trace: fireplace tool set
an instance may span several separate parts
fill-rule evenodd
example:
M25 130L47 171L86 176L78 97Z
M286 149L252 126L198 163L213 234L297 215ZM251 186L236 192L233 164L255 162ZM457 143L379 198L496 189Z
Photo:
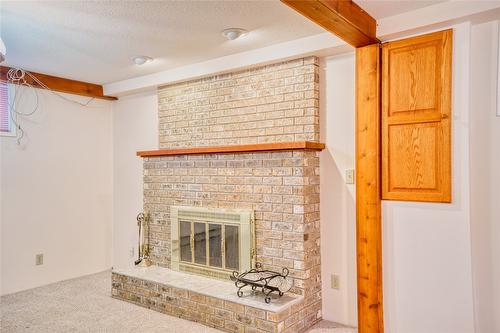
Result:
M269 270L262 269L261 263L256 263L254 269L240 273L234 270L231 277L230 275L231 280L235 282L235 286L238 288L237 295L242 298L243 292L241 289L249 285L253 291L260 289L265 296L265 303L271 303L271 294L276 291L280 297L286 292L290 290L293 284L292 279L288 277L289 271L287 268L283 268L281 273Z
M147 267L151 265L151 262L149 258L149 228L148 223L150 218L149 213L139 213L136 218L138 226L139 233L138 250L138 258L135 262L135 265L141 267Z

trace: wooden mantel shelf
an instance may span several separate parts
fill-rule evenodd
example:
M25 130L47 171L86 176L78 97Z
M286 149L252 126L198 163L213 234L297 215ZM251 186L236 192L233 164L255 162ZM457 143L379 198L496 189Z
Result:
M198 147L194 148L171 149L144 151L137 152L137 156L144 157L153 157L175 155L198 154L232 153L256 152L263 151L295 150L322 150L325 148L325 144L317 142L302 141L300 142L263 143L259 144L233 145L223 146Z

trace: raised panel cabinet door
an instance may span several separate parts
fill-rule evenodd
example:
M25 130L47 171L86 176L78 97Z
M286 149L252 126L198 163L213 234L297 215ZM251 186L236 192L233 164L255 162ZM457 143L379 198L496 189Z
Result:
M447 30L382 44L382 198L390 200L441 202L451 202L451 130L452 30Z

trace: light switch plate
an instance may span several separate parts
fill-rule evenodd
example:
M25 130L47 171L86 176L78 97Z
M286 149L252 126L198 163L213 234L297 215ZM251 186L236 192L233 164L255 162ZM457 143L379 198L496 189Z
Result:
M38 265L43 265L43 254L36 254L35 259L35 264Z
M340 288L340 279L339 275L335 274L332 274L331 277L331 288L334 289L339 290Z
M346 172L346 184L354 184L355 182L355 170L353 169L347 169Z

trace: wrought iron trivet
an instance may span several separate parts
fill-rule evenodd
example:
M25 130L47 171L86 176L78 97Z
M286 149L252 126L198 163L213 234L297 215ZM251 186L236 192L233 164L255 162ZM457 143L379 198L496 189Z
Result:
M238 289L237 294L240 298L244 295L241 289L247 286L250 286L254 292L259 287L265 296L265 302L270 304L271 300L270 296L272 292L277 292L280 297L286 292L290 290L293 283L291 278L288 278L289 271L287 268L283 268L281 274L277 272L268 270L263 270L261 263L256 263L256 268L240 273L234 270L231 277L231 281L235 281L235 285Z

